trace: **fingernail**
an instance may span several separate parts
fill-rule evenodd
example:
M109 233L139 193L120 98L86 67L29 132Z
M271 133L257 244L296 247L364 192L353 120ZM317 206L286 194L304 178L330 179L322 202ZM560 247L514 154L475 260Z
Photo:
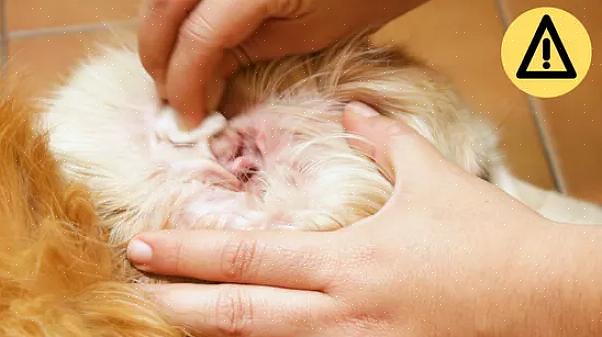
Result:
M134 264L138 266L147 264L151 261L153 253L151 246L144 242L137 239L133 239L129 244L127 250L127 256L130 261Z
M352 113L359 115L363 117L368 118L374 117L379 115L379 113L375 110L369 106L363 103L359 102L351 102L346 106L346 110Z

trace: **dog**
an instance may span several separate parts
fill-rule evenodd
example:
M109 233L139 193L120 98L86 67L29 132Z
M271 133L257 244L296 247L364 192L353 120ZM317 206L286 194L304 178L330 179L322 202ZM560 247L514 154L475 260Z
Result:
M374 47L364 34L318 53L257 64L242 70L230 80L222 109L229 118L215 112L195 130L186 130L175 112L164 106L131 46L105 48L101 55L84 62L36 115L16 106L14 98L4 100L0 122L1 158L8 164L1 176L7 197L0 201L3 223L1 242L12 242L0 254L0 332L10 335L180 336L186 331L169 325L131 281L153 282L152 276L139 274L128 265L124 256L125 244L139 232L175 228L207 228L237 230L303 230L328 231L347 226L378 211L392 194L392 185L372 160L349 146L341 122L343 108L349 101L362 101L387 116L406 123L431 142L446 157L470 173L489 181L554 221L578 223L602 223L602 208L532 186L511 176L497 148L495 132L486 121L472 113L443 78L393 47Z

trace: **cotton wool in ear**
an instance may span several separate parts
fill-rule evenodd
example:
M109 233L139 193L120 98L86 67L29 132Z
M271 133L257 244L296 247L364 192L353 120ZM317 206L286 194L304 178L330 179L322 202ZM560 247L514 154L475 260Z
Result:
M167 141L177 146L192 146L206 142L206 140L224 130L227 125L227 120L222 114L215 112L206 117L199 126L191 130L187 130L180 121L180 114L170 106L166 105L161 108L160 114L155 127L157 137L162 140Z

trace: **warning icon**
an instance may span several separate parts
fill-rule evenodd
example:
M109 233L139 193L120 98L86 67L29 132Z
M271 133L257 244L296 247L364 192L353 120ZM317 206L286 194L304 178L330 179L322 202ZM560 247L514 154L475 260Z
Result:
M561 96L576 88L585 78L590 68L592 57L592 47L588 32L583 24L572 14L564 10L552 7L539 7L526 11L514 19L508 27L502 41L501 48L501 59L503 68L510 81L519 89L528 94L540 98L549 98Z
M550 16L546 14L543 17L524 56L516 75L519 79L573 79L578 76L564 45ZM551 68L550 59L551 52L550 47L551 41L556 50L562 63L564 70L547 70ZM546 70L529 70L529 67L539 47L541 46L543 62L541 66ZM547 35L550 37L545 37Z

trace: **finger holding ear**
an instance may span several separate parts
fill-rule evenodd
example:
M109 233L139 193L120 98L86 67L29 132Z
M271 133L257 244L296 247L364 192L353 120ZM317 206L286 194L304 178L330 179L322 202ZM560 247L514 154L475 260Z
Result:
M443 157L433 145L404 122L399 120L395 120L381 115L373 108L363 103L357 102L351 102L345 108L343 124L347 131L363 138L364 140L351 140L350 145L356 148L375 161L381 168L388 179L396 184L396 189L402 184L406 187L410 184L432 184L434 180L433 171L448 172L440 168L455 167Z

